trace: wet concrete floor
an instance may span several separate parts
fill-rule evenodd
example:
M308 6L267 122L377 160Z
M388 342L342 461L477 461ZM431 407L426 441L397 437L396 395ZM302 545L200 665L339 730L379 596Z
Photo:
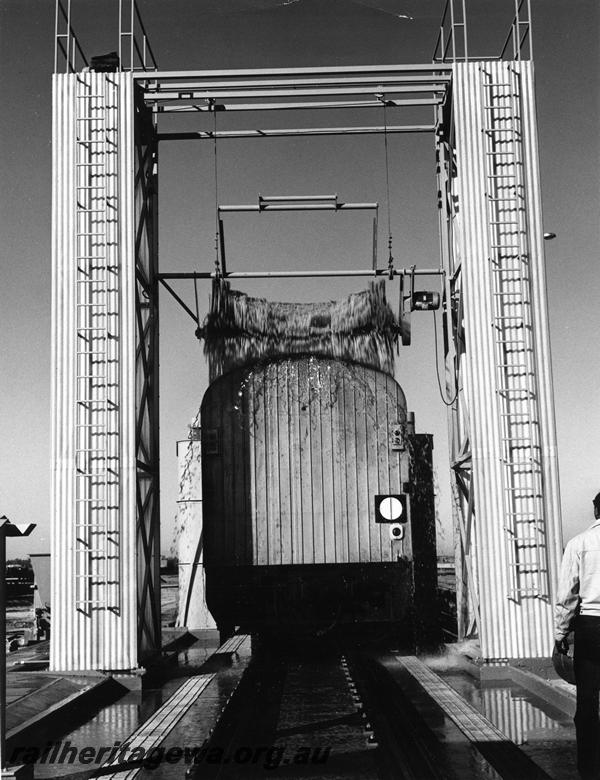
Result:
M161 746L163 757L172 748L181 748L184 754L171 763L163 761L158 767L143 769L138 776L139 780L184 778L186 771L237 684L250 660L249 645L243 646L237 654L205 663L217 647L196 643L179 653L177 659L160 678L150 681L143 692L130 692L61 739L60 751L53 762L43 758L35 764L35 778L90 777L108 757L109 749L119 745L160 707L187 677L206 671L218 671L215 681L177 724ZM348 713L347 695L339 693L340 687L327 663L315 671L310 702L305 697L306 680L302 678L301 663L288 669L284 692L285 714L278 724L278 733L273 745L266 747L260 758L265 777L355 777L371 780L378 777L375 762L369 756L369 745L341 722ZM575 766L575 738L572 720L561 711L516 685L504 683L482 683L463 671L435 669L438 673L474 707L480 711L522 749L555 780L570 780L577 777ZM284 759L308 746L311 750L328 748L337 750L339 765L305 767L305 771L297 775L283 764ZM329 722L319 730L311 727L321 722L324 707ZM474 766L471 774L465 774L464 780L481 777ZM93 747L91 763L89 750L82 761L81 750ZM107 748L103 754L99 754L99 748Z

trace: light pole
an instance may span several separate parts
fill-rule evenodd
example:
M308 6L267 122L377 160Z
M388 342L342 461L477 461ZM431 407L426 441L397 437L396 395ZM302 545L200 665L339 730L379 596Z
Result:
M17 525L12 523L4 514L0 519L0 662L0 778L14 778L23 776L18 768L7 769L6 764L6 609L7 605L6 590L6 537L26 537L35 529L35 524Z

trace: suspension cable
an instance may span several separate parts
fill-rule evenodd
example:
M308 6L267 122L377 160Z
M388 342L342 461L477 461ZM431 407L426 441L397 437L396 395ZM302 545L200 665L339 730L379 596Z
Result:
M393 263L394 259L392 253L393 240L391 228L391 205L390 188L389 165L388 133L387 128L387 107L385 94L381 93L377 95L382 102L383 112L384 138L385 159L386 181L387 211L388 243L388 268L390 275L390 279L393 278Z
M218 177L218 160L217 137L217 119L215 101L213 97L209 101L209 107L213 114L213 130L214 152L214 184L215 206L215 270L217 279L221 276L221 271L219 253L219 200Z

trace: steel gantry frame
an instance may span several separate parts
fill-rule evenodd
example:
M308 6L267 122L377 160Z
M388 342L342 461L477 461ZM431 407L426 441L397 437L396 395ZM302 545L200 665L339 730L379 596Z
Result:
M560 522L543 259L532 66L521 54L531 43L529 2L515 0L515 18L500 57L470 61L464 0L449 0L432 64L214 71L158 71L134 2L120 4L120 56L129 51L125 69L105 75L76 71L74 52L82 54L73 33L70 15L57 0L57 50L65 54L65 73L55 76L53 265L54 269L54 469L53 492L55 613L51 662L54 669L132 669L160 646L158 384L158 284L172 294L199 326L198 317L169 284L175 279L371 276L405 279L434 274L442 278L444 327L460 635L479 633L484 658L497 662L512 657L548 654L551 642L550 604L560 542ZM440 267L427 269L402 269L373 263L373 268L317 271L237 270L159 271L157 236L158 149L162 142L178 141L388 133L430 133L434 136L440 228ZM381 107L384 123L322 127L217 129L216 117L223 113L351 108L357 111ZM162 115L213 114L215 128L173 133L160 130ZM278 196L251 208L340 208L340 203ZM86 488L78 493L80 452L93 451L103 470L83 471ZM388 125L386 111L411 110L411 122ZM101 531L115 556L91 544L98 524ZM77 598L72 573L85 575L85 600ZM86 327L94 328L93 346L76 347ZM78 398L77 387L87 382L93 396ZM114 468L106 468L111 451L116 453ZM96 268L104 263L112 278ZM366 209L376 204L345 204Z

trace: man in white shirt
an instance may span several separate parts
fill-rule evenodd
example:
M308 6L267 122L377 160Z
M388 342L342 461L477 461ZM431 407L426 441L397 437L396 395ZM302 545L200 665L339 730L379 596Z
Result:
M569 631L574 629L574 666L577 694L577 704L575 722L577 740L577 763L580 776L586 780L600 779L600 722L598 713L600 685L600 492L593 500L595 522L585 531L570 540L565 549L559 577L555 615L555 644L558 652L566 654L569 647L567 637Z

